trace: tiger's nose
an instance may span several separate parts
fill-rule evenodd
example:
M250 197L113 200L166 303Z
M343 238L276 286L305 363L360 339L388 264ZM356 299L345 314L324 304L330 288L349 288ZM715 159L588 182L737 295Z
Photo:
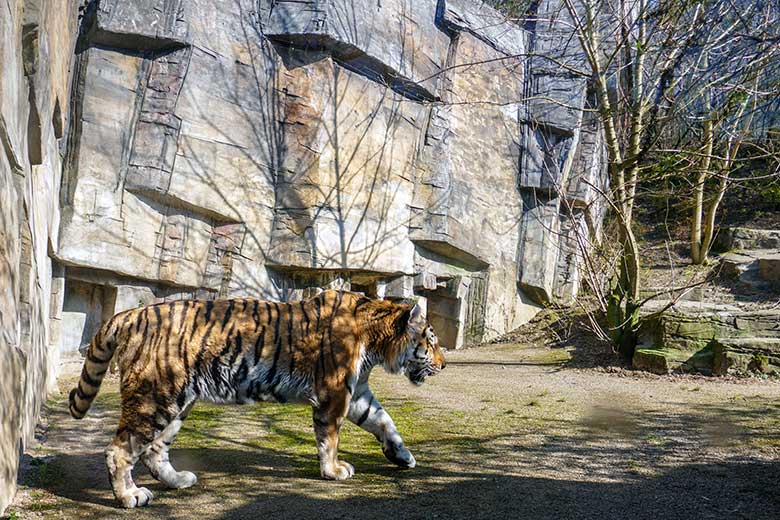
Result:
M441 367L442 371L445 367L446 369L446 361L442 361Z

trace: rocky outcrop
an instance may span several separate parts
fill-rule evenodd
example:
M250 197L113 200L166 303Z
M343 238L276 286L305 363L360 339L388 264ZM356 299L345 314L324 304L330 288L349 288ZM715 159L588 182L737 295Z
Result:
M0 374L0 515L13 495L20 452L32 441L40 407L48 392L55 389L59 350L59 320L63 293L59 267L52 265L50 255L57 253L60 218L59 191L61 171L60 146L66 129L69 106L70 70L77 31L76 1L46 2L31 0L9 0L0 6L0 150Z
M66 322L90 335L94 317L141 302L196 296L206 298L247 294L276 299L298 298L321 286L336 285L390 298L421 297L450 347L491 338L529 319L544 302L570 302L579 287L579 251L596 233L600 214L593 187L604 186L603 148L597 119L583 116L588 85L570 74L562 75L543 61L526 59L526 50L551 54L555 60L582 60L579 48L558 45L566 21L541 24L530 31L504 19L498 12L472 0L392 0L384 2L309 1L239 2L222 11L216 28L210 2L100 1L87 9L77 60L78 75L74 87L79 109L71 128L65 173L63 219L57 260L66 266Z
M769 249L780 250L780 230L772 229L757 229L742 227L727 227L719 231L715 241L714 248L719 251L744 250Z
M641 344L634 354L633 363L635 368L656 373L666 373L678 371L720 375L751 370L767 372L780 369L774 349L780 339L780 311L774 310L744 311L730 305L689 302L680 302L666 312L652 315L645 320L640 331ZM751 364L753 358L759 361Z
M780 375L780 338L718 338L713 344L713 372L718 375L743 375L753 373Z
M578 72L585 69L584 53L571 33L572 21L566 10L556 1L542 1L537 5L537 19L532 22L529 46L534 57L526 62L527 79L524 83L524 102L520 111L521 133L519 185L524 200L518 263L518 286L535 301L540 303L555 302L570 303L576 296L579 286L579 269L591 240L598 239L605 208L601 195L607 187L606 150L597 114L587 110L594 105L584 75Z
M53 381L54 357L85 346L102 320L123 309L171 299L249 296L284 300L303 297L324 287L346 288L385 298L419 298L447 347L486 340L526 322L544 303L569 303L578 291L581 250L598 234L603 208L596 195L606 182L599 120L583 110L590 102L586 81L551 64L580 65L583 58L566 20L552 15L555 2L538 3L539 22L520 27L480 2L468 0L260 0L221 3L218 11L207 0L95 0L86 2L78 20L74 3L42 8L33 0L10 2L2 8L3 67L0 172L0 322L0 364L10 376L0 389L4 396L22 395L2 420L2 478L12 483L19 438L30 437L40 401Z
M724 254L720 259L720 274L723 279L734 282L740 287L749 290L771 290L780 286L780 249L754 249L734 251Z

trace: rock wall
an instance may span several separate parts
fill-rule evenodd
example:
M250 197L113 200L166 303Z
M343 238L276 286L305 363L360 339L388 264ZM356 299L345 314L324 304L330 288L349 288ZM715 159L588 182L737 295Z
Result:
M59 190L62 161L60 147L65 131L69 106L70 71L77 30L77 5L75 1L9 0L0 6L0 150L0 374L0 495L0 514L15 492L19 455L34 437L34 430L41 405L48 393L56 388L56 371L59 355L59 317L62 293L62 281L50 258L57 253L60 219Z
M598 235L602 210L595 195L605 181L603 146L598 121L582 113L591 98L585 81L550 64L583 62L555 0L538 2L539 22L518 26L476 0L242 0L220 3L219 12L207 0L96 0L84 2L77 17L75 2L10 1L3 8L1 70L11 72L1 89L3 152L0 156L0 311L0 362L9 377L0 390L18 409L2 409L3 497L11 490L20 435L29 440L42 397L55 379L56 356L84 347L104 319L121 310L161 300L247 296L285 300L303 297L323 287L349 288L384 298L420 298L446 346L455 347L496 337L530 319L542 304L571 302L579 286L579 247Z
M588 98L585 81L550 67L548 61L526 58L527 52L552 53L557 60L582 60L579 49L560 45L566 21L523 29L481 3L468 0L308 1L234 2L214 18L211 2L101 1L88 7L77 54L74 96L78 101L70 131L63 184L63 213L58 261L65 266L65 280L82 286L66 295L67 319L85 341L100 320L83 316L160 300L192 296L212 297L248 294L277 299L299 298L317 287L335 285L390 298L422 297L451 347L494 337L529 319L541 303L570 301L578 291L578 244L592 236L600 215L590 183L603 184L603 147L597 122L581 115Z

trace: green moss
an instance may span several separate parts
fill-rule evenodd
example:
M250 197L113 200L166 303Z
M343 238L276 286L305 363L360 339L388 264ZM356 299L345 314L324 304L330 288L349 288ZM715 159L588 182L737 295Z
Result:
M715 337L717 333L717 327L711 322L708 320L703 319L695 321L674 321L671 331L675 335L694 340L709 340Z
M220 426L227 409L226 407L221 407L217 405L213 405L198 403L190 413L176 440L177 447L184 448L206 448L214 446L218 444L219 440L214 434L216 429Z
M757 351L752 354L752 360L749 368L762 373L766 372L769 366L769 362L766 355Z

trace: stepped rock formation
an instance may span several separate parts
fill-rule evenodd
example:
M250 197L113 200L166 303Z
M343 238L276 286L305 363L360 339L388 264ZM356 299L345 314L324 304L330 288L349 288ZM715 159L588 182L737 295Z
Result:
M12 493L19 442L29 442L41 402L54 383L58 356L84 346L104 318L124 309L169 299L245 296L286 300L304 297L323 287L347 288L386 298L421 298L446 347L492 338L530 319L543 303L570 303L579 289L579 248L599 233L603 209L596 195L606 182L604 147L597 118L581 110L591 102L587 82L555 65L563 61L581 67L583 57L556 0L538 2L538 21L520 27L476 0L239 0L218 4L203 0L100 0L85 3L11 0L0 7L1 68L0 113L0 369L9 376L0 385L0 399L17 407L3 410L0 437L0 511Z

